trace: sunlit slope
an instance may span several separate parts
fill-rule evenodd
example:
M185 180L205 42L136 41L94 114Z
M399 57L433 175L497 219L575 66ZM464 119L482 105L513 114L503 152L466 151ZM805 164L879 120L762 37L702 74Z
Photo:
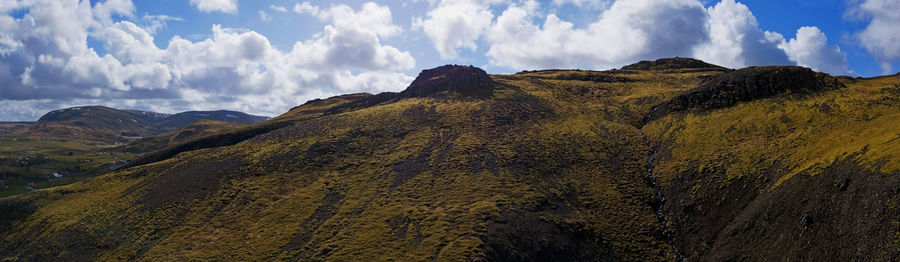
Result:
M179 260L207 259L244 260L321 260L352 261L369 260L432 261L489 260L673 260L672 249L665 243L652 204L655 200L645 172L648 153L637 127L651 107L700 83L701 77L718 74L722 69L705 70L693 68L658 71L545 71L478 78L474 71L450 71L443 76L475 77L461 82L443 81L440 74L413 91L396 94L352 95L310 102L268 122L244 127L230 133L236 144L200 142L158 156L176 156L72 185L0 200L4 228L0 250L3 255L22 259Z
M638 261L677 260L672 247L667 243L654 206L659 205L646 173L651 153L641 136L645 133L654 149L653 174L664 195L663 212L675 246L691 261L765 260L888 261L900 256L900 164L896 158L900 139L900 76L865 79L837 78L798 67L764 67L730 70L693 60L676 58L645 62L610 71L547 70L488 76L478 68L451 66L427 70L402 93L354 94L309 102L271 120L184 142L142 157L130 168L68 186L0 199L0 255L23 260L320 260L343 261L376 260L423 261L497 260L576 261L613 260Z
M814 92L797 88L769 97L741 103L725 108L671 113L649 123L644 129L660 153L654 173L669 201L665 207L670 215L680 249L689 256L712 261L753 259L758 260L894 260L900 255L900 171L900 76L890 76L871 79L843 79L846 88L827 88Z

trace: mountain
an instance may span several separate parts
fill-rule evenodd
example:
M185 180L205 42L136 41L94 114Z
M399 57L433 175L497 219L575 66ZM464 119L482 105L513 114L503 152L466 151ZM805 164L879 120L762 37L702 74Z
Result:
M353 94L311 101L268 121L219 132L158 150L132 162L131 167L74 184L0 199L0 254L10 260L226 260L577 261L614 260L636 261L809 260L892 260L900 255L900 161L900 105L900 75L866 79L838 78L799 67L760 67L731 70L693 59L675 58L640 63L609 71L550 70L493 76L471 66L446 66L424 71L401 93Z
M187 126L196 121L205 119L249 124L265 121L268 117L254 116L239 112L222 110L216 111L190 111L171 115L153 112L133 110L122 110L99 106L84 106L55 110L50 112L41 117L38 121L26 128L19 129L18 133L41 139L66 139L104 141L125 141L127 137L142 137L151 136L178 129Z
M32 136L55 137L81 137L101 139L114 139L124 136L145 136L154 134L159 130L153 125L169 115L144 111L130 110L121 110L99 106L83 106L56 110L49 112L40 118L26 133Z
M198 120L186 126L176 130L149 137L141 138L119 148L126 152L142 153L155 151L163 148L172 146L195 140L202 137L213 135L242 127L248 125L244 123L213 120L207 120Z
M189 111L171 115L161 119L155 126L162 130L171 131L185 127L199 120L211 120L236 123L249 124L258 123L269 119L269 117L255 116L240 112L224 110L220 110L216 111Z

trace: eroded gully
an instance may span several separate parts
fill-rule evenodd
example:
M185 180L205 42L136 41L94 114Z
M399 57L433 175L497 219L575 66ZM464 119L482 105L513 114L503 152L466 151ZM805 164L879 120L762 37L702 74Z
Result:
M664 206L666 199L655 179L653 175L653 171L655 160L657 153L651 144L649 139L642 129L650 120L652 115L656 108L654 107L648 115L644 119L641 125L638 129L642 137L644 143L648 150L647 171L646 169L648 183L652 188L654 192L656 200L656 204L653 208L656 214L666 242L673 250L676 256L677 261L686 261L684 256L677 247L672 232L668 229L666 215Z

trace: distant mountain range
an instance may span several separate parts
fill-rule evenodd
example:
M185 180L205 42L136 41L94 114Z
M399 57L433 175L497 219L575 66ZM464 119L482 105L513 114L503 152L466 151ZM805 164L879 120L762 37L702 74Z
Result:
M83 139L99 141L123 141L131 137L144 137L156 135L182 128L200 120L210 120L248 124L258 123L270 119L267 117L250 115L245 113L225 110L211 111L190 111L174 114L167 114L154 112L134 110L122 110L100 106L84 106L55 110L50 112L41 117L37 122L20 126L15 132L37 139Z

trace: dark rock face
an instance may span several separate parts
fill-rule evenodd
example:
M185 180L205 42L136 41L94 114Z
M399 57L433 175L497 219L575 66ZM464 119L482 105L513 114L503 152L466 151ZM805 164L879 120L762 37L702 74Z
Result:
M677 234L679 247L691 261L767 261L780 260L803 261L877 261L896 256L899 226L896 222L900 214L900 209L890 208L900 194L900 178L897 174L880 174L867 169L854 160L855 154L829 165L816 175L798 175L773 190L769 190L772 182L762 178L742 178L723 185L704 178L720 176L725 170L687 171L679 174L666 194L671 201L665 206ZM782 167L774 166L766 177L778 177L787 172ZM704 184L693 191L698 182Z
M650 115L649 119L654 119L665 115L669 113L694 109L704 110L728 107L743 102L772 97L781 94L788 94L805 95L827 90L836 89L846 87L840 80L827 74L815 72L808 68L793 66L767 66L765 67L751 67L732 71L715 76L701 83L698 88L676 97L662 104Z
M422 97L446 91L457 92L466 96L489 96L493 91L495 84L488 74L482 69L471 66L447 65L422 71L406 90L400 93L402 97Z
M578 225L562 225L546 221L535 210L514 210L512 211L505 211L497 221L489 221L484 238L486 249L485 253L486 261L615 261L616 257L611 246L595 233L578 227Z
M700 60L689 58L679 58L665 58L652 61L642 61L637 63L622 67L622 70L656 70L679 69L709 69L726 70L726 68L704 62Z

